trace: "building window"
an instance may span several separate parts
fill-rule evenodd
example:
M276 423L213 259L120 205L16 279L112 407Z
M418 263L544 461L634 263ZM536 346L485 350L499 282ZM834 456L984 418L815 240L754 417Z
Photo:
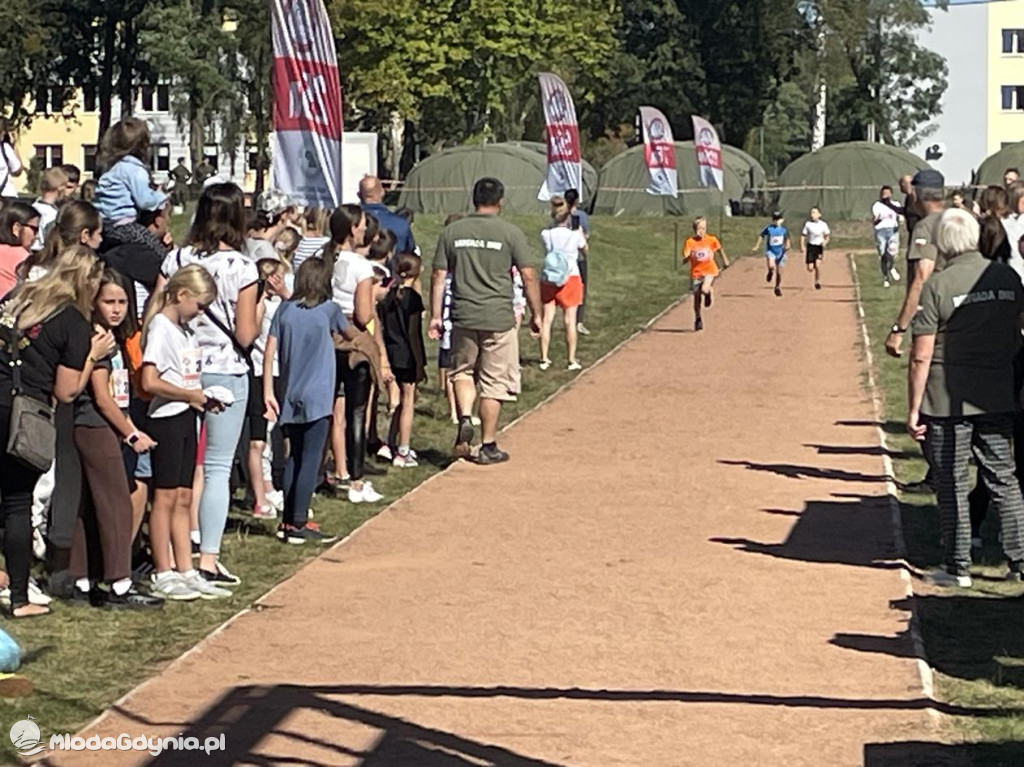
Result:
M168 112L170 109L170 103L169 85L165 84L159 84L155 85L147 84L141 87L141 111L146 112Z
M1024 53L1024 28L1017 29L1002 29L1002 49L1004 54L1020 54Z
M97 166L97 159L98 149L97 145L82 145L82 161L84 172L95 174Z
M83 90L82 96L83 106L83 111L88 112L94 112L98 111L98 103L97 92L94 87L88 87Z
M204 146L203 153L203 157L204 161L211 165L215 173L219 170L219 148L217 144L208 144Z
M165 172L170 170L170 144L153 144L151 148L151 162L153 171L163 171Z
M44 86L37 88L35 96L35 114L50 114L50 89Z
M1002 100L1002 109L1005 111L1024 111L1024 85L1017 85L1013 86L1002 86L1001 92Z
M41 162L44 168L50 168L63 164L63 145L35 145L35 155Z

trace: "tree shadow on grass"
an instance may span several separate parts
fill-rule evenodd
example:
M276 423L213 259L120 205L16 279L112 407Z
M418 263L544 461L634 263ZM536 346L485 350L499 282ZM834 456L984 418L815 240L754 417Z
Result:
M896 569L901 565L896 561L897 546L892 534L890 510L887 496L873 497L852 496L852 501L808 501L797 517L785 540L780 543L759 542L744 538L712 537L712 542L730 545L740 551L796 561L843 564L884 569ZM789 516L785 509L763 509L767 513Z

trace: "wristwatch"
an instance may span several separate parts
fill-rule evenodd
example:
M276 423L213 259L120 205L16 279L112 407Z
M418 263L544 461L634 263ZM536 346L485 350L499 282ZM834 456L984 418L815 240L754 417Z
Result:
M897 323L891 327L891 333L898 335L904 334L907 332L907 328L903 328Z
M124 439L125 444L132 446L140 439L140 434L136 431L130 434L129 436Z

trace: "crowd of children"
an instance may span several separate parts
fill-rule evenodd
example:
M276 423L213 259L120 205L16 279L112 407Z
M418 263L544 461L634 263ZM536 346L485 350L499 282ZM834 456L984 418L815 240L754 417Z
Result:
M148 168L149 135L144 122L127 117L112 127L104 142L94 204L73 198L66 171L44 172L44 199L36 206L4 200L0 219L0 377L14 364L16 346L38 407L48 408L56 396L54 460L24 487L1 493L5 520L34 504L35 536L10 523L4 546L13 585L7 593L14 617L45 615L53 598L27 578L31 555L48 560L50 594L74 603L125 609L157 609L167 601L226 598L241 580L220 562L221 542L237 488L246 484L254 518L278 521L277 538L292 545L336 540L313 521L310 505L314 491L345 492L353 503L382 501L366 476L383 472L366 457L386 457L394 468L415 468L418 458L411 446L417 386L426 379L419 255L395 251L396 237L358 206L301 210L274 190L258 196L250 212L241 189L230 183L214 183L202 191L186 241L176 246L166 231L168 196L151 184ZM22 329L27 298L44 289L57 310ZM390 418L377 442L376 401L387 398ZM5 431L16 429L9 405L0 402ZM74 336L64 326L81 313Z

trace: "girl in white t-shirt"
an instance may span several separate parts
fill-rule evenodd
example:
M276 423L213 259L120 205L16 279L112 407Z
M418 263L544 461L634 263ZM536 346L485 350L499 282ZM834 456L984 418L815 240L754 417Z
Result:
M151 452L153 499L150 520L150 537L155 569L153 580L153 592L169 600L188 601L207 596L208 586L192 565L190 540L192 488L197 446L197 411L203 411L211 404L201 388L201 350L190 323L215 301L217 290L212 278L201 266L191 265L176 271L175 275L156 290L149 306L143 328L142 389L152 397L148 411L148 433L156 443Z
M24 167L10 135L6 119L0 117L0 198L16 198L18 194L13 178L21 175Z
M204 420L206 439L203 461L203 486L199 506L200 558L199 573L216 587L239 584L240 580L225 569L218 560L230 502L230 474L247 410L250 371L249 350L259 334L263 308L258 299L258 275L255 263L244 253L247 218L242 190L233 183L216 183L204 190L197 204L196 215L185 246L170 252L163 263L157 289L179 269L190 264L201 265L216 283L217 295L205 314L194 319L191 324L201 351L201 382L204 389L214 386L224 387L232 394L232 400L221 412L211 412ZM230 595L225 589L217 587L218 596Z
M577 310L583 300L583 285L579 267L580 252L586 255L588 246L583 231L571 229L571 209L562 196L556 196L551 199L553 225L541 233L543 252L547 254L541 285L542 301L544 305L540 341L541 359L540 370L550 369L549 349L552 325L558 308L563 309L568 355L568 371L576 371L582 368L577 359ZM548 260L560 262L561 270L552 270L548 268Z
M372 483L363 479L366 468L366 412L372 386L370 367L365 363L352 367L349 362L350 352L338 351L336 355L336 371L337 385L331 437L332 449L335 459L335 470L338 475L347 468L348 498L351 503L378 502L383 498L373 488ZM355 251L364 244L367 218L358 205L342 205L332 215L329 223L332 239L324 252L324 259L333 266L332 299L339 305L348 320L360 330L368 330L375 317L373 294L375 270L372 263ZM382 361L385 377L391 378L386 359Z

